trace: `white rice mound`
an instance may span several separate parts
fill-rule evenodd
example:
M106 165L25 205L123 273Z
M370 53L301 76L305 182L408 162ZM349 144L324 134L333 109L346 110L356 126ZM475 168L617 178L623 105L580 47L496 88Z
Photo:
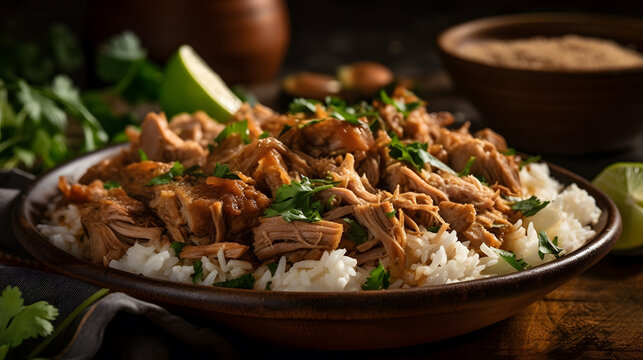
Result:
M358 291L373 268L357 266L357 260L346 255L345 248L323 253L320 260L304 260L288 266L285 256L280 257L273 274L265 263L254 270L251 263L245 261L226 259L222 250L218 253L216 258L201 257L203 276L193 282L194 268L192 261L178 258L169 244L135 243L120 260L111 260L109 267L145 276L177 282L211 285L239 277L252 272L256 280L254 288L258 290L293 291ZM558 245L567 254L577 249L596 233L590 227L597 222L601 212L594 200L586 191L573 184L565 188L557 181L551 177L546 164L530 164L523 167L519 174L525 199L533 195L544 201L552 201L546 207L533 216L518 220L505 235L504 242L506 249L515 253L517 259L524 259L531 267L556 259L552 254L546 254L541 260L538 254L538 231L544 231L551 241L557 237ZM394 279L389 288L440 285L509 273L517 271L492 249L483 243L480 248L482 256L469 247L469 241L459 242L456 231L449 231L444 227L435 234L422 227L420 233L407 232L406 267L401 279ZM49 223L38 225L38 229L56 246L80 258L87 258L78 208L72 204L54 210L53 204L48 211Z

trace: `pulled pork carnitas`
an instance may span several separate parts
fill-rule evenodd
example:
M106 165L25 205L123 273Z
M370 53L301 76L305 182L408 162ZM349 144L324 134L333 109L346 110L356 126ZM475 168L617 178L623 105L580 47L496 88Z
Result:
M371 103L347 106L342 100L331 98L324 103L298 98L291 104L289 114L279 114L261 105L243 105L227 125L217 123L203 113L177 115L168 122L164 114L148 113L139 131L127 130L131 145L116 156L94 165L73 185L62 177L58 185L64 197L62 204L74 203L80 210L85 242L93 262L104 264L121 257L134 242L183 243L181 257L188 259L217 256L222 249L226 258L249 260L257 265L274 261L285 255L290 263L306 259L319 259L323 252L343 248L362 265L382 263L394 276L401 277L404 270L407 234L428 229L451 229L475 250L483 243L496 248L502 248L504 232L520 216L504 198L522 196L518 173L520 157L508 153L504 138L487 128L471 135L467 124L450 131L455 119L448 113L428 113L421 100L404 88L397 88L390 97L385 93Z

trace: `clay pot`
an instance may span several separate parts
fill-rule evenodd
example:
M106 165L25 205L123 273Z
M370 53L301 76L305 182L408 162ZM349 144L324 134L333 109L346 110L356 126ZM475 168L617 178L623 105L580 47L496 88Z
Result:
M151 4L147 2L122 0L99 0L90 2L88 32L95 43L99 43L113 35L129 29L139 36L151 59L163 65L181 44L190 44L227 83L245 82L258 82L270 80L279 70L289 42L290 30L287 9L283 0L196 0L188 1L158 0Z

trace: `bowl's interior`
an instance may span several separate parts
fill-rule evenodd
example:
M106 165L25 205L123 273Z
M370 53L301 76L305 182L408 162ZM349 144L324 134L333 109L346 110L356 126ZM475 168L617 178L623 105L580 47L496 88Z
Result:
M530 38L536 36L561 36L571 34L612 40L624 46L643 52L643 21L632 18L593 14L562 14L522 14L485 18L464 23L451 28L442 33L438 38L438 46L445 52L451 55L473 61L466 53L467 45L484 40L495 39L501 40ZM619 71L631 72L636 71L643 71L643 66ZM596 73L601 71L578 70L574 71L566 70L565 72L589 72ZM530 70L541 72L562 72L547 70Z

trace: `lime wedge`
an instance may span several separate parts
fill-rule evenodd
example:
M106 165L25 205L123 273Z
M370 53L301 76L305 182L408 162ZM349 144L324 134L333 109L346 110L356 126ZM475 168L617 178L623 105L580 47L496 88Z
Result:
M160 103L168 117L184 112L192 113L199 110L203 111L219 122L227 122L231 117L241 106L241 102L226 85L223 81L196 53L190 46L182 45L167 64L160 90Z
M621 214L623 221L623 229L621 237L614 246L613 250L629 250L643 246L643 163L616 163L611 165L606 168L593 180L593 184L606 193L616 204Z

